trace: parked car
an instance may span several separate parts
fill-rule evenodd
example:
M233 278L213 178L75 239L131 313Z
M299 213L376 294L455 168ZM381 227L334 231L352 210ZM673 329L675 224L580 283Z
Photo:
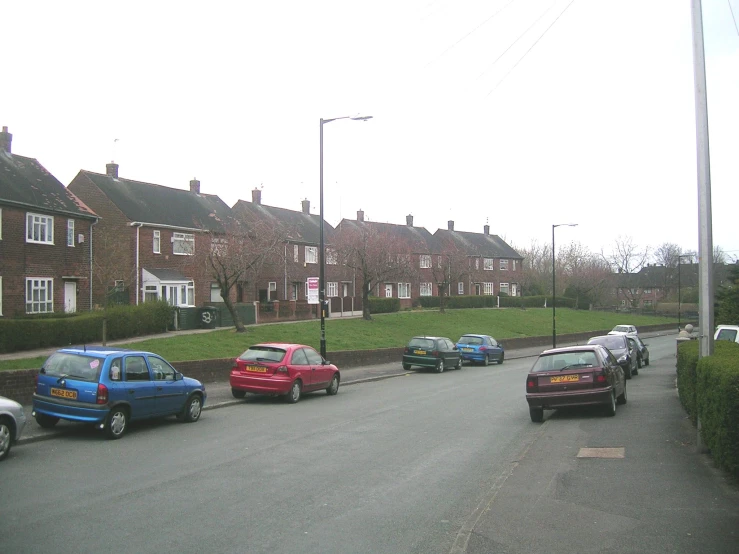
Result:
M462 360L470 361L476 363L481 363L485 366L488 366L490 361L495 361L499 364L503 363L505 355L503 345L497 342L492 336L480 334L465 334L457 341L456 345L460 353Z
M616 325L607 335L620 335L618 334L625 335L635 335L639 333L636 327L632 325Z
M105 347L76 347L57 350L44 363L38 374L33 401L33 415L40 427L51 428L61 419L90 423L105 431L110 439L120 439L126 431L130 421L175 415L180 421L193 422L199 419L206 397L205 386L197 380L186 377L160 356L146 351L116 349Z
M627 335L627 339L630 343L633 342L637 352L637 368L641 368L643 366L649 366L650 361L649 358L649 351L647 347L648 345L642 341L638 335Z
M588 344L600 344L609 349L623 369L627 380L633 376L638 374L636 347L628 342L626 335L606 335L604 336L599 336L589 339Z
M436 337L418 336L412 338L407 345L404 350L402 361L403 368L408 371L413 366L418 366L432 368L438 373L443 372L445 368L450 367L461 370L462 360L459 349L449 338L443 337Z
M543 419L543 411L572 406L601 405L605 406L607 415L614 416L616 412L616 404L625 404L627 400L625 377L623 370L612 353L600 344L592 344L585 346L575 346L548 350L541 353L533 365L526 379L526 399L529 406L531 421L540 423Z
M716 330L714 337L714 340L725 340L734 342L739 343L739 326L735 325L719 325Z
M244 398L247 393L285 396L287 403L297 403L304 393L320 390L325 390L328 395L337 395L340 383L340 371L336 366L327 361L312 347L300 344L284 343L265 343L251 346L234 361L230 376L230 385L234 398Z
M13 445L20 437L26 422L26 417L22 405L15 401L2 396L0 396L0 461L3 461L8 455Z

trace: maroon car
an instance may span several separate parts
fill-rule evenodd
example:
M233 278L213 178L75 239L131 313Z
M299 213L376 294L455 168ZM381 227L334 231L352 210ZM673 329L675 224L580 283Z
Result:
M242 398L248 393L274 395L285 395L288 403L296 403L304 392L325 390L329 396L337 394L340 382L340 372L336 366L323 359L317 351L309 346L299 344L277 343L265 343L252 346L235 359L230 376L232 395L236 398Z
M605 406L607 415L614 416L616 412L616 404L625 404L627 400L626 381L623 369L609 350L600 344L552 349L542 352L535 362L526 379L526 399L529 406L531 421L536 422L543 422L543 410L572 406L601 405Z

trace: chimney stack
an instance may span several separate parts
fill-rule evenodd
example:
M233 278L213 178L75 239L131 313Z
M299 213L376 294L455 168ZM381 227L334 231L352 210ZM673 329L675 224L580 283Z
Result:
M364 211L360 209L360 210L357 211L357 221L359 222L363 222L364 220Z
M117 179L118 175L119 165L112 161L110 163L106 164L106 174L111 177Z
M490 227L489 225L485 225L484 228L484 233L487 237L489 235Z
M308 215L310 214L310 201L307 199L305 199L301 201L302 207L302 213Z
M195 178L192 178L194 179L190 181L190 191L197 194L200 194L200 181Z
M256 188L252 190L252 201L254 204L261 205L261 190Z
M454 222L453 220L449 220L448 223L448 230L450 231L454 231Z
M0 135L0 151L4 151L9 154L13 153L11 150L12 142L12 134L8 132L8 127L3 125Z
M406 216L406 222L407 226L413 227L413 216L409 214L409 215Z

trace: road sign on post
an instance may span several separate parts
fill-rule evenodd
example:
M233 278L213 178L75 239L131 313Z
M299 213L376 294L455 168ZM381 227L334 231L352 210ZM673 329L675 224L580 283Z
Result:
M309 277L311 278L307 278L307 300L309 304L319 304L319 278Z

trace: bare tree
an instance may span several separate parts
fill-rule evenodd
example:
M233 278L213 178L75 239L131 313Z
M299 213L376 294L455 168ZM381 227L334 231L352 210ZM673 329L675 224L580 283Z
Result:
M442 241L440 252L432 256L431 272L434 280L437 286L438 295L440 300L440 312L444 313L445 309L446 299L450 293L449 288L469 275L469 263L467 254L461 246L450 237L445 237Z
M667 268L676 268L680 260L680 256L682 255L682 251L681 247L673 243L664 243L654 250L653 257L654 260L657 265L661 265Z
M609 263L616 272L621 273L635 273L645 266L649 258L649 246L642 249L634 243L632 238L619 236L615 241L613 248L608 255L601 250L601 255L605 261Z
M515 247L513 248L523 256L521 279L520 283L523 295L543 295L548 291L551 283L551 248L547 245L541 245L536 241L532 241L529 247Z
M392 233L374 225L357 222L342 222L337 228L334 237L334 246L337 256L337 261L356 271L361 281L363 312L363 319L371 320L369 298L372 288L378 284L390 280L396 280L411 275L412 269L411 248L407 242L398 240Z

